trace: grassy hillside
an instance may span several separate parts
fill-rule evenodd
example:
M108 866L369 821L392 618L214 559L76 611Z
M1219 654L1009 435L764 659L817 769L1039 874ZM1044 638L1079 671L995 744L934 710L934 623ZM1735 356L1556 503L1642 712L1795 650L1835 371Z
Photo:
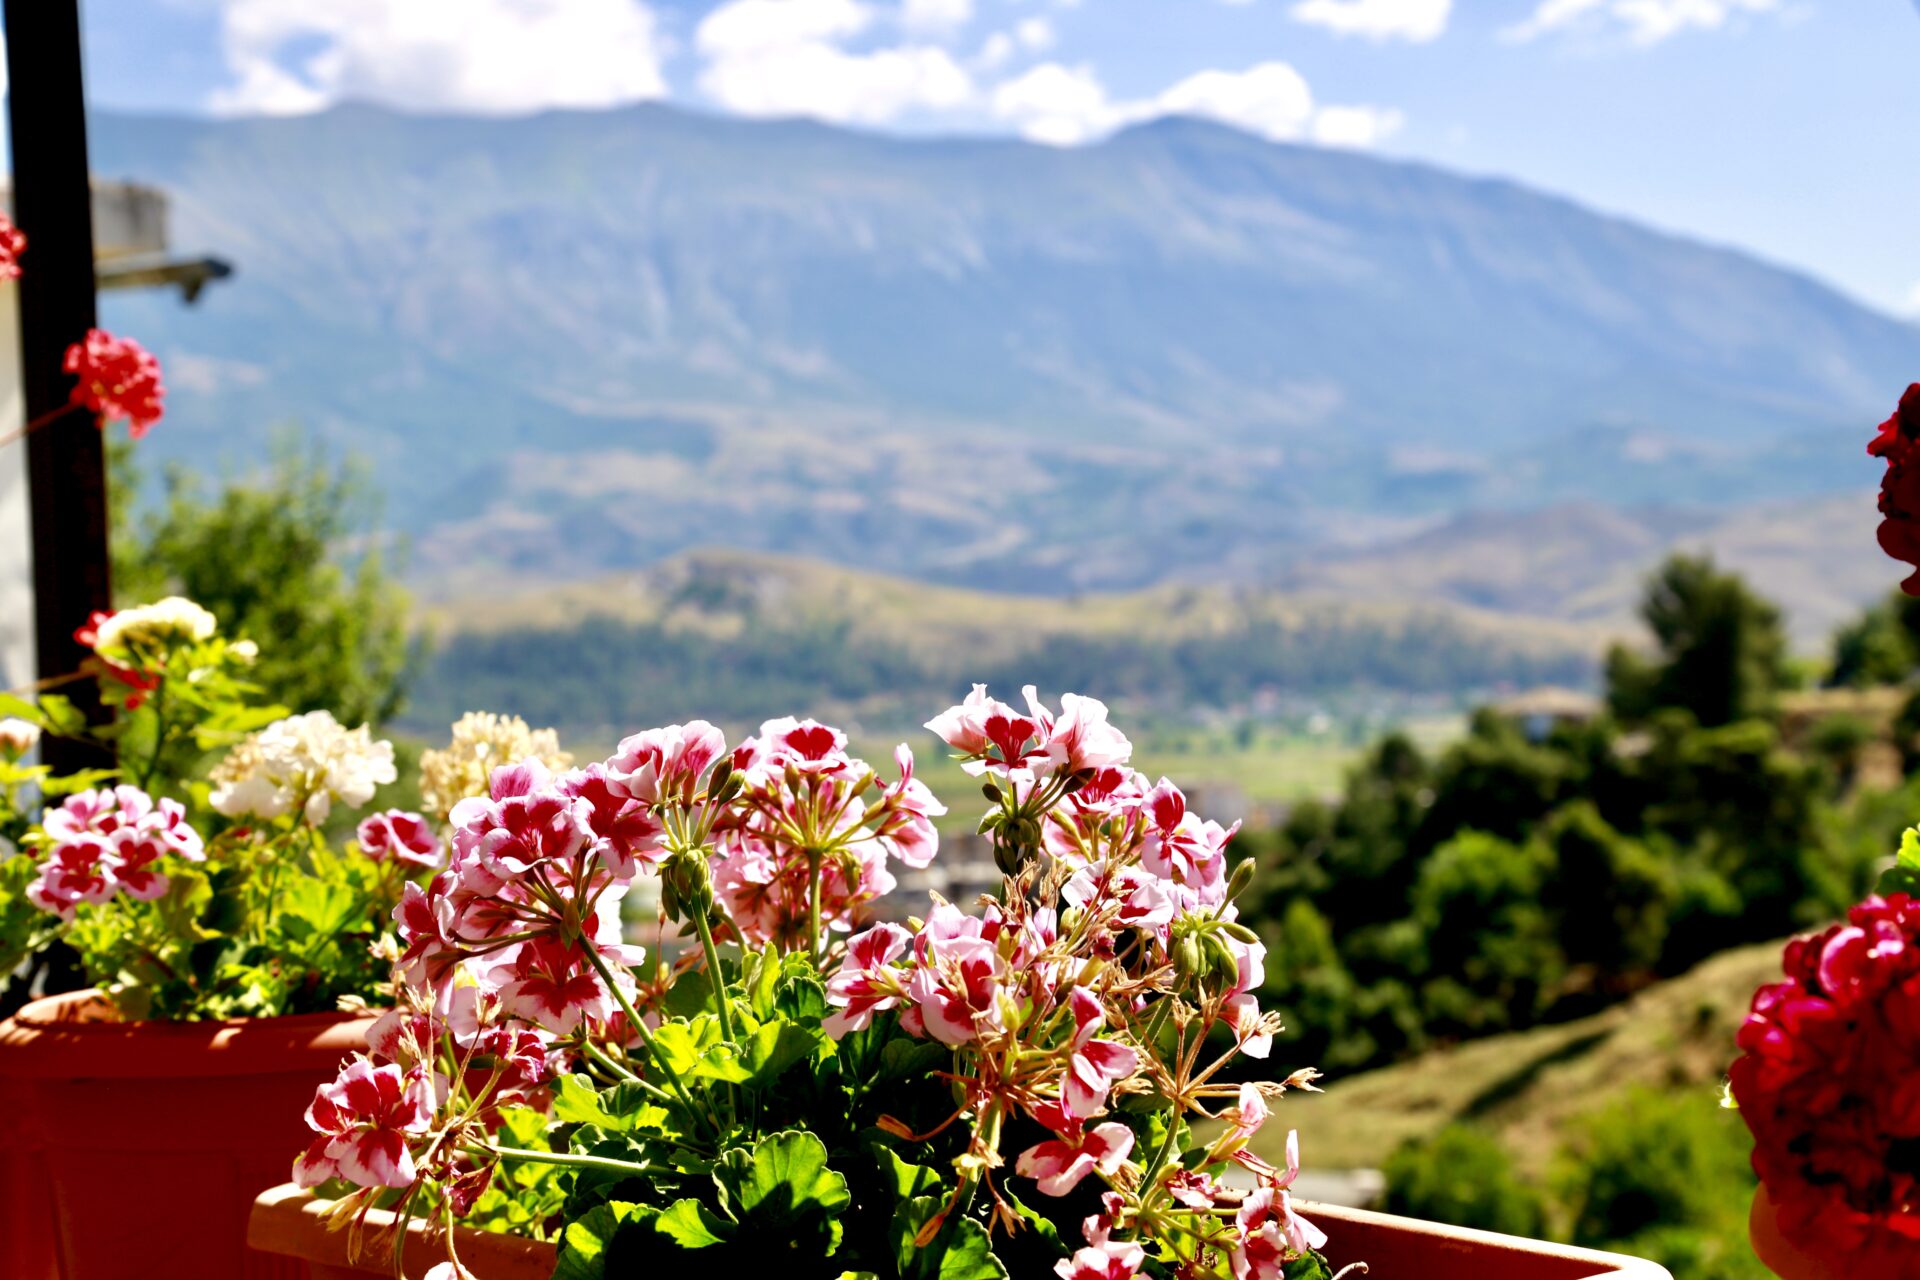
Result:
M646 572L518 596L491 593L437 606L428 618L439 645L415 690L409 722L426 731L475 706L514 712L595 740L645 725L696 715L746 727L771 714L811 713L886 733L919 723L975 680L988 680L1006 697L1030 681L1051 695L1072 688L1108 699L1139 721L1159 715L1191 725L1254 711L1269 719L1345 699L1364 712L1369 698L1448 705L1468 690L1590 679L1599 636L1589 628L1549 621L1521 621L1445 603L1405 605L1220 587L1176 587L1050 599L938 587L791 558L715 551L677 558ZM1194 744L1225 757L1240 743Z
M1898 566L1878 554L1873 540L1878 514L1870 491L1814 499L1762 504L1730 513L1664 510L1622 510L1591 503L1569 503L1526 510L1469 514L1409 537L1354 551L1311 558L1277 575L1291 589L1335 593L1355 599L1452 602L1622 631L1632 628L1647 573L1674 551L1707 552L1783 606L1796 644L1806 649L1824 645L1835 627L1887 592L1899 577Z
M1323 1168L1378 1167L1406 1139L1429 1137L1449 1123L1466 1122L1497 1135L1527 1173L1543 1174L1571 1119L1613 1101L1635 1085L1712 1095L1736 1053L1732 1039L1756 988L1779 977L1781 944L1767 943L1728 951L1605 1012L1577 1021L1484 1039L1350 1078L1325 1080L1325 1094L1289 1096L1264 1135L1268 1157L1279 1157L1287 1129L1299 1129L1304 1161Z

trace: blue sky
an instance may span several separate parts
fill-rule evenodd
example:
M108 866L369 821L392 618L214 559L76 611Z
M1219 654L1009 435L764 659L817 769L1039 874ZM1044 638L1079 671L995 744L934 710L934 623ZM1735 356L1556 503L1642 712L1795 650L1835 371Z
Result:
M1279 138L1350 146L1523 181L1668 228L1801 265L1884 309L1920 312L1920 0L1000 0L84 0L92 100L115 109L227 113L307 111L350 97L424 110L507 112L659 99L744 115L806 114L875 130L1020 133L1051 145L1081 145L1131 121L1173 111L1213 115Z

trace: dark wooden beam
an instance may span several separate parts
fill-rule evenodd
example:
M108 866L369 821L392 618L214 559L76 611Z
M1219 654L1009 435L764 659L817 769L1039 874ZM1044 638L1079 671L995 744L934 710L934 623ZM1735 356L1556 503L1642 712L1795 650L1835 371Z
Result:
M73 380L61 368L66 349L96 324L93 234L78 0L4 0L14 218L29 240L19 290L23 390L27 422L38 420L66 403ZM43 681L76 672L88 652L71 635L94 610L111 609L106 481L103 434L84 412L73 412L32 433L27 437L38 664ZM102 749L81 741L43 741L44 761L62 772L110 762ZM62 686L91 723L103 723L109 713L99 702L91 680Z

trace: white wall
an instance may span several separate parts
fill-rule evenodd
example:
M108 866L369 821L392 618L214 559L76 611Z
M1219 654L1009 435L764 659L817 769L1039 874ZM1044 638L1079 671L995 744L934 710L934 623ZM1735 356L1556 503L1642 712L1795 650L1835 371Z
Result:
M0 446L0 689L16 690L33 681L36 673L30 528L27 495L27 450L24 438ZM17 286L11 281L0 282L0 436L16 430L24 421Z

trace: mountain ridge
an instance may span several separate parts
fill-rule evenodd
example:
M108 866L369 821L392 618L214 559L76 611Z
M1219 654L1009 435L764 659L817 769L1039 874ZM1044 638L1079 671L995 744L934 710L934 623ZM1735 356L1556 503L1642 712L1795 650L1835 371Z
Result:
M232 256L240 273L190 314L156 296L108 298L109 321L152 341L170 370L171 422L148 442L160 457L245 466L260 426L292 418L375 463L422 578L589 578L709 544L798 553L924 579L1046 594L1184 580L1252 581L1333 545L1387 541L1438 517L1566 499L1717 507L1822 494L1858 484L1857 429L1920 354L1920 331L1735 249L1703 246L1502 178L1260 140L1213 122L1164 119L1069 152L1002 138L897 138L801 121L749 122L648 104L611 112L557 112L500 120L346 107L309 117L227 120L96 115L94 152L100 171L159 183L175 196L177 246Z

